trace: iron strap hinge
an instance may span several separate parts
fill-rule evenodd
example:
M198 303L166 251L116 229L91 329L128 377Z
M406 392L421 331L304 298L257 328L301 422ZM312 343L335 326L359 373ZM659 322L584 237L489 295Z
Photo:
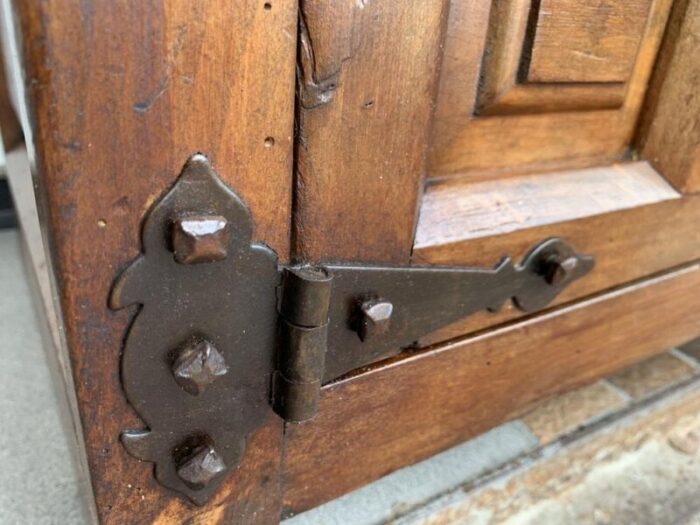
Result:
M253 225L249 210L240 198L222 182L204 155L190 157L173 187L155 203L144 220L142 232L143 251L116 280L109 302L114 309L141 304L128 331L121 361L121 378L126 398L146 426L142 429L123 431L121 439L128 451L139 459L154 463L156 480L201 505L214 494L227 473L235 469L243 457L248 437L276 413L290 423L310 420L317 412L321 386L351 371L400 353L436 330L482 310L496 311L509 299L521 310L532 311L544 307L570 283L591 271L594 259L577 253L563 239L551 238L536 244L518 265L506 257L490 268L409 267L363 264L284 265L270 247L252 241Z

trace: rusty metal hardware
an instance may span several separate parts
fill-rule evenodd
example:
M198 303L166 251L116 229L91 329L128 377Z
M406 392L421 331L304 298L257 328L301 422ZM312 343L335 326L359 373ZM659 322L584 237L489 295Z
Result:
M112 308L142 305L129 330L122 358L122 382L126 396L147 428L122 432L122 443L133 456L155 464L155 476L161 484L184 495L197 504L205 503L243 456L247 438L276 413L290 423L308 420L316 414L322 385L346 373L414 347L421 337L480 310L495 311L511 298L517 308L528 312L544 307L569 284L592 270L593 258L578 254L563 239L551 238L536 245L519 265L505 258L492 268L396 267L358 264L282 265L269 247L251 242L253 228L250 213L241 199L224 185L202 154L190 158L173 187L156 203L144 221L142 236L143 252L118 278L111 295Z

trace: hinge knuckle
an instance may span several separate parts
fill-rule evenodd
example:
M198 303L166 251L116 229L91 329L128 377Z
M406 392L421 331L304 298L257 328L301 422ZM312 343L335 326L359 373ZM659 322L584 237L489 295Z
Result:
M310 328L293 325L283 318L280 323L280 337L281 345L285 350L279 357L279 372L291 381L300 382L312 382L320 380L325 370L325 357L327 345L327 322L323 326Z
M301 422L312 418L316 413L321 384L325 370L325 359L327 347L328 315L332 278L324 269L309 267L285 268L282 297L280 305L280 349L274 387L274 406L277 413L289 422Z
M283 292L280 309L281 317L298 326L312 327L321 326L327 322L332 278L325 269L311 266L284 268L283 280Z
M311 419L316 415L318 408L318 401L320 393L321 381L309 382L294 382L289 380L278 372L275 376L275 403L274 405L276 412L288 422L293 423L300 423Z

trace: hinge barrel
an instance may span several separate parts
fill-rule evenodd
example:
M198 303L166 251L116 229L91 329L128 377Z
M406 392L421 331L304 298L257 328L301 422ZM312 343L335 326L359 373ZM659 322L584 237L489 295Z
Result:
M321 385L325 371L325 358L327 350L328 316L332 278L325 270L311 267L284 268L282 295L280 305L279 348L278 363L273 386L273 404L276 412L288 422L300 422L310 419L316 414Z

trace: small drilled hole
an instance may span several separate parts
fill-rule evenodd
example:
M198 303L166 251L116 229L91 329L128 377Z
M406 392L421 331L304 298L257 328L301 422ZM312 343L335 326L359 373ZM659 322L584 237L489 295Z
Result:
M270 148L275 145L275 141L273 137L266 137L264 141L264 144L266 148Z
M366 108L370 108L374 105L374 101L373 100L369 100L364 103L364 107Z
M271 10L272 8L272 4L270 2L266 2L264 5L264 9L267 10Z

